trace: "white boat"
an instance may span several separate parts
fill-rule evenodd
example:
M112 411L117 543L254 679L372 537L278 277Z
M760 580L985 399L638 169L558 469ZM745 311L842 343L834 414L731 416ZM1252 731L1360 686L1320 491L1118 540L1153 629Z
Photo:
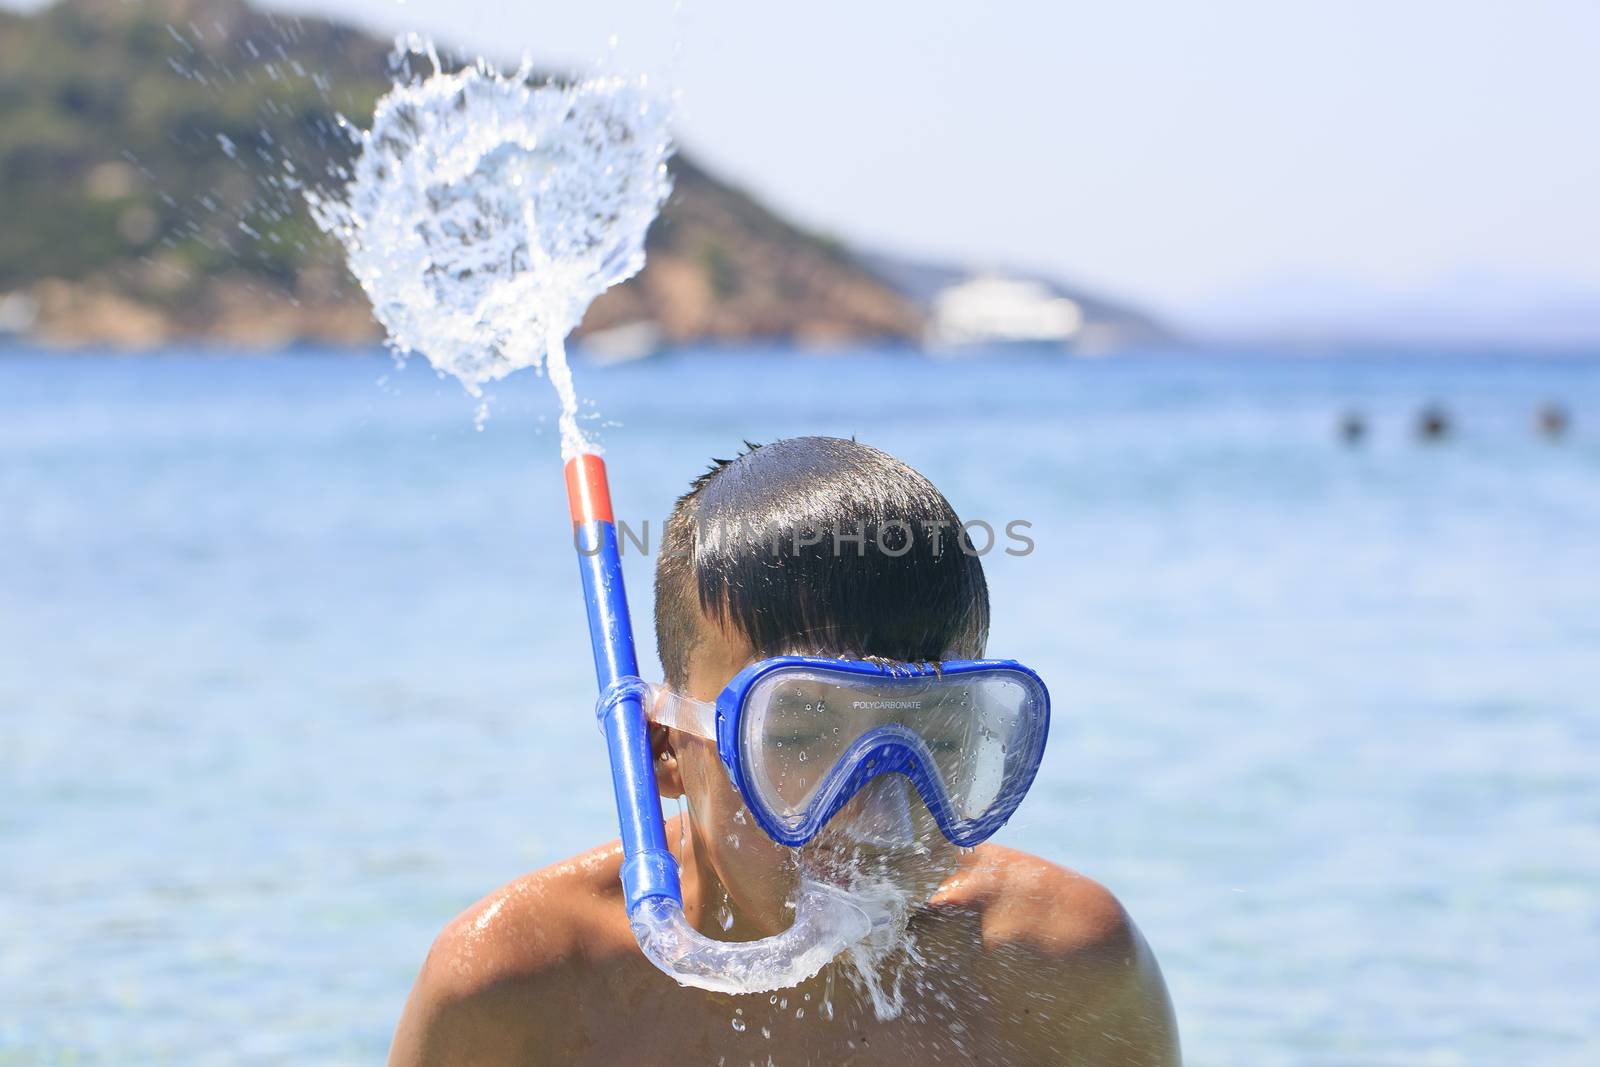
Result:
M985 274L944 288L933 298L925 341L932 348L1003 345L1069 347L1084 327L1084 311L1076 301L1056 293L1039 281Z
M659 326L651 321L639 321L586 333L575 342L578 352L589 362L603 364L630 362L655 354L662 346L663 334Z

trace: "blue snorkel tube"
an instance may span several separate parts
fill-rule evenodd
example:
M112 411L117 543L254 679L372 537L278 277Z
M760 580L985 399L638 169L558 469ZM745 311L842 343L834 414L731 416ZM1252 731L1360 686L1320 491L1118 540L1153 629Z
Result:
M607 745L623 850L621 876L627 913L640 949L659 968L682 984L727 993L763 992L797 985L872 932L873 923L865 911L836 887L803 878L795 904L795 921L787 931L755 942L720 942L701 933L684 917L678 862L668 849L644 706L648 688L639 675L605 467L599 455L583 452L566 461L565 475L599 691L596 714Z

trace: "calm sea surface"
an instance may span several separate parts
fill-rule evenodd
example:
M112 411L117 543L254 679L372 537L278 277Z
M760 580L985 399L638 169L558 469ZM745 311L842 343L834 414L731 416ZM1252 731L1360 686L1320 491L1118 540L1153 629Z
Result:
M844 359L727 351L576 372L608 448L619 515L654 530L690 477L741 442L802 433L853 434L923 469L968 519L1031 522L1032 554L987 557L995 619L991 653L1029 661L1053 687L1058 722L1038 785L1001 840L1085 871L1119 893L1156 949L1173 992L1189 1062L1202 1065L1600 1064L1600 360L1353 356L1287 360L1172 354L1089 362L1013 357L945 363L871 351ZM547 383L531 377L500 387L483 433L458 387L375 356L55 358L0 352L0 1064L328 1064L378 1062L430 938L450 916L499 883L614 833ZM1455 440L1423 448L1408 433L1417 408L1436 399L1456 417ZM1532 433L1533 410L1562 401L1577 420L1564 445ZM649 560L629 557L637 633L649 638ZM1373 435L1357 450L1336 441L1335 420L1352 406L1368 413ZM783 1054L734 1032L740 1058Z

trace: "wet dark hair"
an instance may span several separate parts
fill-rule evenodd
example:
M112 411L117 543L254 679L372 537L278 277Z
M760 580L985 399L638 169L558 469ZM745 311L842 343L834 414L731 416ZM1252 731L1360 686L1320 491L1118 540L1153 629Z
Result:
M982 656L989 628L988 592L979 558L964 548L960 520L946 499L925 477L889 454L853 440L805 436L748 448L735 459L717 459L676 503L665 527L656 571L655 610L658 649L669 684L683 685L691 652L708 619L748 638L759 655L810 654L919 662Z

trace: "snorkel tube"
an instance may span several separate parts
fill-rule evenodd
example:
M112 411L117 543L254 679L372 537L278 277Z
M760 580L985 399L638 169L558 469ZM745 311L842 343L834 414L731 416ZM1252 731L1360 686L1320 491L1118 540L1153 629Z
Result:
M795 901L795 921L787 931L758 941L722 942L700 933L684 916L678 863L668 850L644 707L647 686L639 677L605 465L596 453L580 453L566 461L565 476L599 690L596 715L607 744L622 841L621 879L629 922L642 951L656 966L682 984L725 993L756 993L791 987L812 976L836 956L872 933L873 921L837 888L805 878Z

